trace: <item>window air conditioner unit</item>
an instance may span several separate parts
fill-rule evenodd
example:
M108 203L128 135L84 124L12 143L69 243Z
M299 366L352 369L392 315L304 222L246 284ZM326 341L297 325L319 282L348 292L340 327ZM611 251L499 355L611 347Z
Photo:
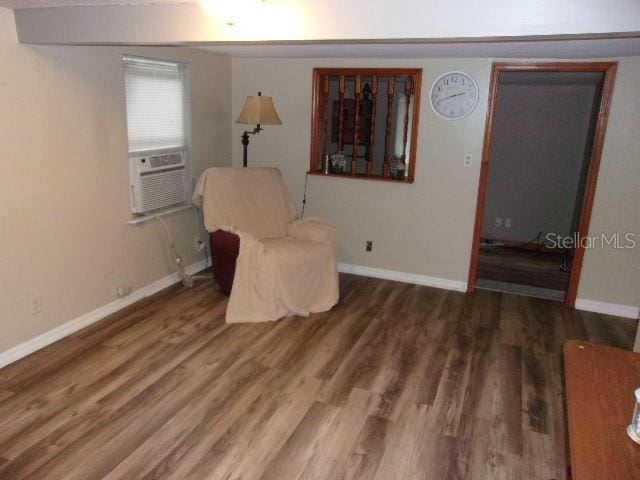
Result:
M184 156L182 152L138 156L130 157L131 205L133 214L144 214L152 211L177 205L187 202L189 197L188 178Z

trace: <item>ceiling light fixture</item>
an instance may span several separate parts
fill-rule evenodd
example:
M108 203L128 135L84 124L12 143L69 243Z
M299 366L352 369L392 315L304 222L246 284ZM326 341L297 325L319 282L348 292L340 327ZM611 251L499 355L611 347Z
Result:
M251 13L253 8L260 4L265 3L266 0L199 0L200 5L210 17L221 20L228 26L235 26L240 20L244 16Z

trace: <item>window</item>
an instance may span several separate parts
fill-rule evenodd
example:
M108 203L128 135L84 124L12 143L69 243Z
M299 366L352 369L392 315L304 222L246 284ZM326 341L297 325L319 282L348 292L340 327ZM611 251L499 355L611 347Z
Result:
M125 56L123 60L125 83L131 199L131 210L136 216L188 204L190 181L186 166L188 138L187 129L188 124L185 88L185 66L179 63Z
M412 183L414 178L420 99L421 69L369 68L314 68L310 174L316 174Z
M136 153L171 149L180 150L186 149L187 139L186 140L184 65L170 62L125 56L123 60L125 76L129 153Z

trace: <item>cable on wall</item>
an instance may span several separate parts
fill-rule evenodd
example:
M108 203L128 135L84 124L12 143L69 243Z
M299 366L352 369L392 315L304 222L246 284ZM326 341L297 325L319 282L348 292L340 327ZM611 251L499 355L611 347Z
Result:
M308 183L308 178L309 174L307 172L305 175L304 194L303 192L302 206L300 218L303 218L306 204L307 189Z
M207 236L209 235L205 227L203 217L203 212L202 208L198 205L194 203L195 209L196 224L197 224L196 228L201 231L204 231ZM209 242L205 241L203 242L201 238L199 238L200 243L202 243L205 254L206 264L204 265L213 267L213 260L212 253L210 257ZM209 279L213 277L213 272L210 274L204 274L202 272L192 275L192 279Z
M171 254L173 258L176 268L176 272L183 285L188 288L192 287L194 283L193 278L185 272L184 264L182 258L177 251L174 244L173 239L167 224L159 215L154 215L153 218L157 220L162 224L167 235L169 241Z

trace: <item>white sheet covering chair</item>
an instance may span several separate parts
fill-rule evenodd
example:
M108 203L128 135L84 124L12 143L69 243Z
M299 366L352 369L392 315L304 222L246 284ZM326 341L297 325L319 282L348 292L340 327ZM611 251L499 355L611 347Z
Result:
M206 170L199 179L193 197L194 202L203 208L205 227L210 234L221 230L238 235L240 242L226 316L227 323L272 321L290 315L306 316L310 313L328 311L338 302L339 295L336 253L336 231L334 226L320 218L296 219L296 206L279 170L275 168L245 168L217 167ZM212 252L214 265L216 261L216 253Z

